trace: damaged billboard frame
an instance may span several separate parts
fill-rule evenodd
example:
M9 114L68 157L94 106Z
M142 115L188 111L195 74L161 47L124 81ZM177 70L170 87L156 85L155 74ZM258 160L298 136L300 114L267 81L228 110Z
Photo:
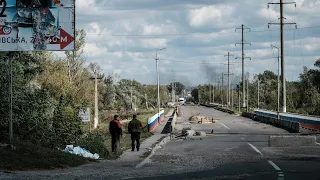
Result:
M72 51L75 47L75 0L0 0L0 51Z

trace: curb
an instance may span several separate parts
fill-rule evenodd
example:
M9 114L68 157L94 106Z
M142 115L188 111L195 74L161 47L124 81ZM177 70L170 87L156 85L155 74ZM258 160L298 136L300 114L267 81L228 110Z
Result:
M152 157L156 150L160 148L166 144L166 143L170 141L170 135L166 135L165 138L163 138L160 142L156 144L154 148L152 149L150 154L142 161L137 165L136 166L135 168L137 169L142 167L144 165L149 162L151 157Z

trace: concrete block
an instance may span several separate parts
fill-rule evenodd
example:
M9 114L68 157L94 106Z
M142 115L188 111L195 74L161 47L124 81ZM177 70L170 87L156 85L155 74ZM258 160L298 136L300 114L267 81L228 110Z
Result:
M196 130L187 130L186 134L187 134L188 137L194 136L196 132L194 131Z
M316 146L316 137L314 136L270 136L269 139L269 147L293 147L310 146Z
M194 134L197 136L206 136L206 132L202 131L198 131Z

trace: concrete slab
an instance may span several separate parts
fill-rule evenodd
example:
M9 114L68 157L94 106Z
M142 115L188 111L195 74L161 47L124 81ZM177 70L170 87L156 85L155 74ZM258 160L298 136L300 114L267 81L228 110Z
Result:
M268 141L269 147L293 147L310 146L316 146L316 137L314 136L270 136Z

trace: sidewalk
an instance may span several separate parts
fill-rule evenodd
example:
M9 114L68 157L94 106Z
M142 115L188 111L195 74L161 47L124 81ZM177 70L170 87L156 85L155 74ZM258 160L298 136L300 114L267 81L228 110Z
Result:
M124 162L134 162L135 165L136 163L137 165L138 161L142 161L144 158L148 156L152 149L154 144L160 141L162 141L160 140L166 136L167 135L161 133L165 127L165 126L167 123L173 112L172 108L165 116L164 120L160 123L154 133L154 135L141 142L140 149L141 150L137 151L136 150L132 152L131 149L129 149L123 152L123 153L117 161Z

